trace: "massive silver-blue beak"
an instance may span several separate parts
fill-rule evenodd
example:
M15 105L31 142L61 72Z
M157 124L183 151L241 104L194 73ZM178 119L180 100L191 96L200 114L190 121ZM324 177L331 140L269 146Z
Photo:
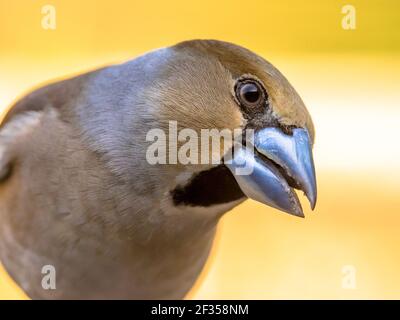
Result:
M256 132L254 138L254 143L255 151L243 146L235 148L233 158L225 163L232 172L243 192L250 198L278 209L297 216L304 217L301 205L297 196L293 188L303 190L309 201L312 209L314 209L316 202L317 192L315 172L312 154L312 147L307 130L299 128L293 129L291 135L285 133L278 128L271 127L262 129Z

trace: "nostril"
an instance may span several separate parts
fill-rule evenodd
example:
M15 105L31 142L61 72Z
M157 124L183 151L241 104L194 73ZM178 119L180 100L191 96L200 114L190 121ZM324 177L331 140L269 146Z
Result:
M293 130L299 127L292 125L284 125L280 124L279 128L286 134L290 136L294 135L293 134Z

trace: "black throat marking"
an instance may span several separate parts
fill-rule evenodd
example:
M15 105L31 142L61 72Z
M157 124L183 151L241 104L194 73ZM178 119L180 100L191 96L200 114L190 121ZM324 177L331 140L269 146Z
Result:
M244 198L245 196L229 169L224 164L199 173L193 177L191 179L186 185L176 187L171 193L174 205L198 206L207 207L213 205L227 203Z

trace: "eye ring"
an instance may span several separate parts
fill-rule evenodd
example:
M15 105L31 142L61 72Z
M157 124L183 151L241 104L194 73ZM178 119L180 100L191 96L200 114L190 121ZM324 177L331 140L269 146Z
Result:
M261 84L257 81L252 79L242 79L237 82L235 87L235 91L236 97L239 102L243 107L252 109L257 107L261 107L265 104L266 100L266 93L264 89Z

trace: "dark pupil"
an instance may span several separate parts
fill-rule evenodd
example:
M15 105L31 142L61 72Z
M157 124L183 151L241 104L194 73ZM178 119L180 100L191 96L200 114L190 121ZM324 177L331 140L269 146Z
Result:
M260 96L260 92L258 86L255 86L257 85L250 83L246 83L248 84L244 84L240 90L240 93L243 98L246 102L253 103L257 102L259 100Z

